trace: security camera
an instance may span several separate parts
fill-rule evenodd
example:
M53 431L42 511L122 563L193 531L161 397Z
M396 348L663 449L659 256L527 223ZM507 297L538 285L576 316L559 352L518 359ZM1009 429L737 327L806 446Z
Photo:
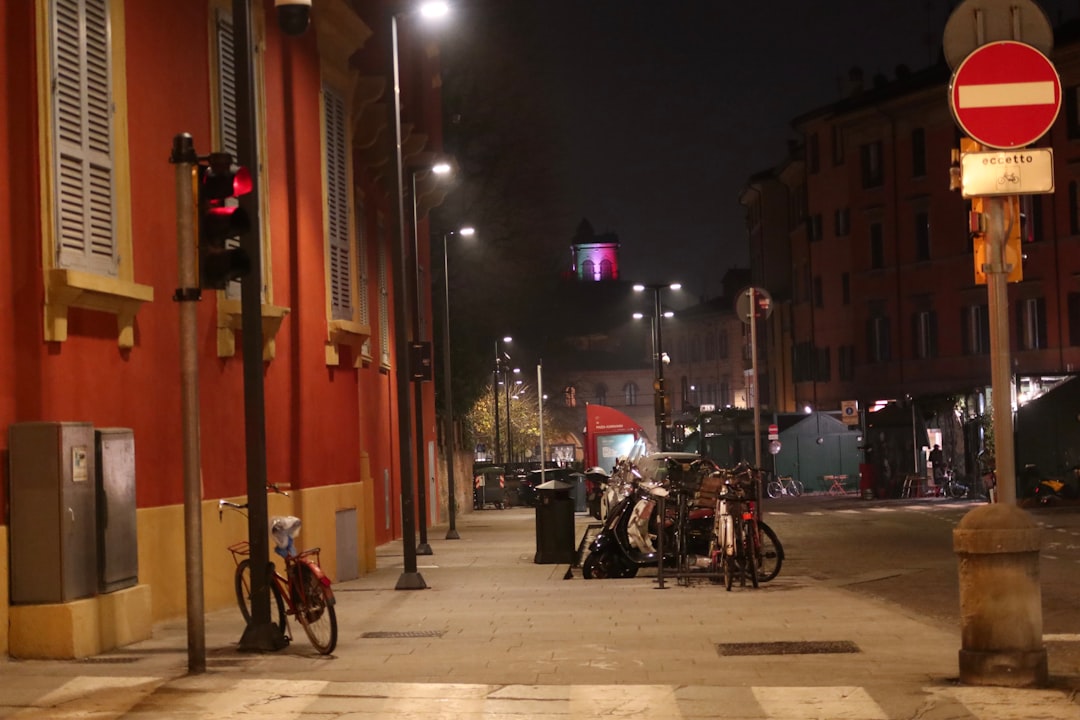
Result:
M309 25L312 0L275 0L279 27L285 34L293 36L302 35Z

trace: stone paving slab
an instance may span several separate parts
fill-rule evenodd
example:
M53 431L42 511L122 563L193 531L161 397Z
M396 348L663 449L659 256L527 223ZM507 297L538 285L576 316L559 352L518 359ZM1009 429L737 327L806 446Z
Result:
M563 579L566 565L535 565L533 511L519 509L468 514L458 522L462 541L431 541L435 554L419 558L427 590L393 590L401 571L400 542L379 549L379 570L365 577L337 585L339 642L333 657L316 655L301 632L289 648L274 654L239 653L235 647L243 629L238 611L231 608L207 614L207 673L188 676L185 621L160 623L151 639L84 662L0 660L0 718L95 719L189 718L326 720L471 718L482 719L659 718L944 719L1080 718L1074 678L1046 691L959 687L956 682L959 630L924 621L903 609L809 577L784 575L756 590L697 582L685 587L669 580L661 591L652 577L618 580ZM722 643L813 642L853 642L858 652L784 655L723 656L716 647ZM370 632L434 632L437 636L369 638ZM579 531L589 519L578 517Z

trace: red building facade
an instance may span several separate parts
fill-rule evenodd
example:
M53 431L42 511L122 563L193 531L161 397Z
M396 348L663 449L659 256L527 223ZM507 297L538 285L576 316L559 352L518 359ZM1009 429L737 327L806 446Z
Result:
M4 4L0 14L0 71L6 79L6 102L0 116L0 164L9 179L0 193L0 251L7 281L0 285L0 451L8 452L8 426L31 421L79 421L134 430L140 584L155 620L184 614L183 529L179 343L175 180L167 159L174 134L190 132L200 153L235 149L238 120L233 95L231 0L34 0ZM272 0L253 0L259 195L261 226L263 365L268 482L292 485L292 497L271 499L270 514L296 514L304 519L302 546L322 546L324 564L333 579L346 579L374 569L374 546L402 535L394 346L393 247L396 241L388 13L405 9L389 1L314 0L310 30L296 38L279 32ZM217 521L216 499L246 494L244 413L238 284L221 291L204 291L198 314L204 576L208 609L233 603L229 544L244 536L246 526L239 517ZM432 339L427 211L443 197L426 167L442 148L437 48L411 16L399 19L403 142L407 185L415 172L417 218L422 340ZM8 518L21 510L9 504L6 461L0 492L0 652L18 653L18 610L8 605ZM432 383L424 383L424 447L436 442Z
M973 240L969 227L971 203L949 187L953 150L959 148L961 136L950 114L947 101L948 69L941 65L914 74L901 67L894 78L877 77L865 87L860 75L853 75L846 98L802 115L792 123L802 140L787 164L753 178L742 198L750 221L751 260L761 264L765 246L780 237L775 224L766 234L761 219L764 209L779 210L775 198L767 208L760 188L786 187L791 283L788 297L781 277L776 295L781 305L790 296L791 373L795 407L838 412L843 401L857 401L863 410L883 401L896 401L927 414L945 397L958 398L962 423L984 413L990 381L989 324L986 287L975 283ZM1080 368L1080 182L1080 124L1076 99L1080 90L1080 47L1075 29L1064 28L1051 57L1060 73L1065 101L1056 123L1038 145L1054 148L1055 193L1028 197L1023 202L1023 280L1008 285L1010 341L1017 397L1037 392ZM911 440L901 458L911 472Z

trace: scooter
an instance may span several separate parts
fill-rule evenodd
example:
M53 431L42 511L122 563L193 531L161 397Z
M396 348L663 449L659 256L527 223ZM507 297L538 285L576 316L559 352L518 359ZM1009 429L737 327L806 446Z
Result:
M634 578L640 568L657 566L661 558L657 545L658 533L663 532L663 556L665 567L676 567L678 554L678 509L676 505L666 507L664 521L659 523L658 508L660 499L669 497L668 490L662 486L640 484L614 505L608 513L602 529L589 546L589 553L583 565L584 579ZM713 525L713 508L690 508L684 525L687 556L707 558Z

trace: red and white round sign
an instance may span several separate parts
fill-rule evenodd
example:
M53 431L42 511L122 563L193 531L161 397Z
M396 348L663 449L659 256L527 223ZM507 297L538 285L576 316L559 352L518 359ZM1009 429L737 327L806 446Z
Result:
M1048 131L1056 119L1060 109L1062 92L1059 75L1048 58L1035 48L1017 41L999 41L980 46L963 60L953 75L949 91L950 108L955 120L962 130L979 143L996 149L1014 149L1032 144Z

